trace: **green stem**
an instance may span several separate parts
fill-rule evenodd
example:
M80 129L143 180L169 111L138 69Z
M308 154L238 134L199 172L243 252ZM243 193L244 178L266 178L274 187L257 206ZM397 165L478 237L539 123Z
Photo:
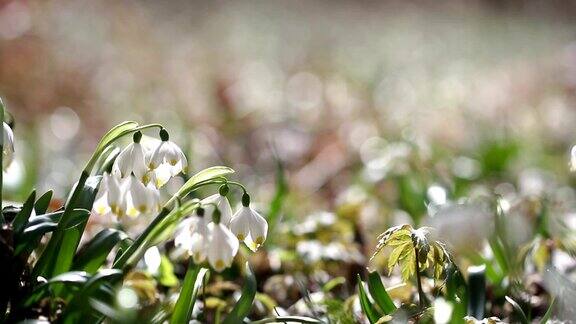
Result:
M161 211L153 220L148 226L142 234L130 246L120 257L115 263L114 261L113 268L118 269L124 267L128 262L130 258L141 246L145 240L149 235L156 227L171 211L165 206Z
M187 323L190 321L195 302L197 298L199 288L196 284L198 277L202 270L202 266L195 264L191 259L186 273L180 294L176 303L174 309L170 322L175 324L180 323ZM203 280L205 272L201 274Z
M415 258L415 262L416 278L419 297L419 300L420 310L422 310L426 307L427 303L427 299L423 290L420 276L420 272L419 261L418 256L419 256L417 247L414 245Z
M43 274L46 275L45 271L48 263L54 256L52 254L57 252L62 240L64 232L70 219L78 198L89 176L89 172L83 171L78 182L75 187L72 195L66 205L63 213L56 229L53 233L44 251L44 252L38 260L34 268L33 273L36 276Z
M146 124L148 125L139 126L129 130L124 131L108 141L106 145L102 146L99 150L97 146L97 149L91 157L84 169L84 170L90 174L94 166L100 157L100 156L105 150L108 146L112 144L119 139L127 135L140 131L151 128L158 128L162 129L164 127L159 124Z

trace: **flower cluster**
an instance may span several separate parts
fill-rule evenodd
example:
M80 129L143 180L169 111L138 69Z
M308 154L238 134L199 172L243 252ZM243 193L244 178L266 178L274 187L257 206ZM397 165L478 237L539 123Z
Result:
M149 214L160 210L160 197L159 188L167 182L170 178L182 172L186 172L188 165L185 155L177 145L169 140L168 132L163 128L160 132L161 143L152 148L148 148L140 143L142 136L141 132L136 132L133 137L133 142L124 148L117 157L113 164L111 173L104 173L93 209L99 214L104 215L112 214L119 218L127 215L133 217L143 214Z
M212 267L219 272L230 266L239 249L239 241L243 241L250 250L255 251L263 244L267 237L268 225L265 219L250 206L250 197L245 191L242 198L242 207L233 215L227 196L229 190L227 185L223 185L217 194L208 197L201 201L200 206L196 211L196 215L185 219L179 226L175 240L176 246L187 250L195 263L201 263L207 260Z
M2 168L5 169L10 165L13 159L14 155L14 141L13 134L12 130L8 124L4 122L3 125L3 159Z

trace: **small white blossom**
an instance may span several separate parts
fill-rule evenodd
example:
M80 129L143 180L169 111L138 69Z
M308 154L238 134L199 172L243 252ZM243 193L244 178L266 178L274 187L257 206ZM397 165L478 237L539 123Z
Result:
M201 202L206 212L206 217L207 222L213 222L212 216L215 208L218 208L221 214L220 222L227 226L228 226L232 218L232 209L227 197L222 195L218 193L205 198Z
M120 178L124 178L134 174L142 181L148 170L147 169L145 161L145 154L144 150L142 146L139 142L133 142L124 148L118 156L115 161L113 165L112 170L113 174L119 176Z
M101 181L96 199L94 205L95 212L101 215L106 215L111 213L119 217L123 217L126 213L127 206L126 193L126 182L108 173L105 173Z
M206 258L208 235L208 230L204 218L200 217L190 217L182 222L177 230L177 233L175 237L175 245L180 248L187 250L192 257L195 263L199 263L204 262Z
M11 163L13 159L14 155L14 141L13 134L12 130L7 123L4 122L3 125L3 161L2 166L5 170Z
M160 207L160 198L159 191L152 185L146 186L133 175L129 179L127 190L125 193L127 195L126 199L130 204L126 214L133 217L142 214L147 214L158 211Z
M209 235L208 244L208 260L213 269L219 272L230 266L239 248L239 242L232 232L225 226L221 223L210 223L208 226Z
M151 154L148 161L148 166L152 171L163 165L168 166L172 176L174 176L181 172L185 173L187 172L188 164L187 159L180 147L171 141L169 139L168 133L163 129L160 134L162 141L154 150Z
M252 251L256 251L259 247L266 240L268 228L267 221L257 212L248 206L242 206L240 210L233 216L230 225L231 231L236 235L239 240L244 242Z

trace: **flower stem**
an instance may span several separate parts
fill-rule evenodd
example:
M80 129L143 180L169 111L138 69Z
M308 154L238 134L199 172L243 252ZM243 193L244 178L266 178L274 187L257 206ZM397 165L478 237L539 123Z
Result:
M113 264L113 268L117 269L122 268L126 265L131 257L140 249L144 246L144 242L148 237L149 235L156 227L170 212L169 208L164 207L160 212L147 227L143 233L135 240L125 252L123 252L119 259Z
M428 304L427 299L423 290L420 275L419 259L418 258L419 255L417 246L414 243L415 261L416 278L419 297L419 302L420 308L421 310L425 308Z

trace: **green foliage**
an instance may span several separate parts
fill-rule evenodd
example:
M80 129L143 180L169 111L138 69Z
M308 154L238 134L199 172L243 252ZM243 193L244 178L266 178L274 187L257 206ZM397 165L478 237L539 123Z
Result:
M243 322L244 318L248 315L252 307L253 302L256 294L256 279L252 271L246 262L245 269L245 280L242 291L242 294L240 298L236 303L232 310L224 320L222 324L230 324L239 323Z
M171 316L170 323L187 323L190 321L195 302L207 271L200 266L196 265L191 261L190 262L182 287L181 291Z

